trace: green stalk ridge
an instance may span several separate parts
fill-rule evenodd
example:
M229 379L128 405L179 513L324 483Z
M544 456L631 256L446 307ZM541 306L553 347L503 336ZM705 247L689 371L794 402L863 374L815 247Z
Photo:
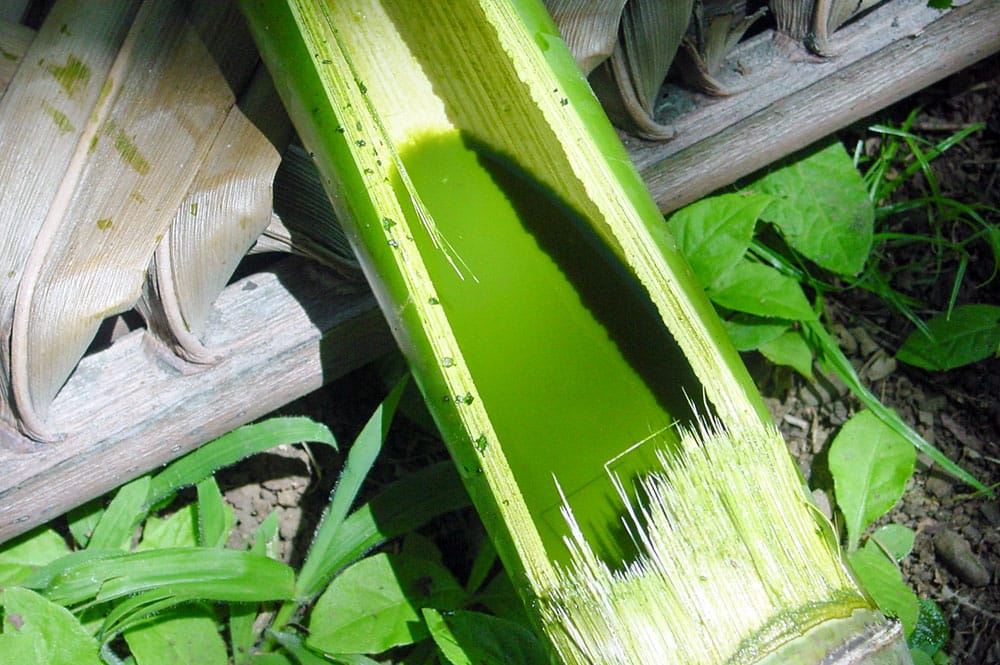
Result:
M871 608L840 559L830 528L812 507L785 447L717 317L668 234L662 217L541 4L532 0L327 0L241 0L251 29L306 148L314 155L328 193L473 500L515 585L564 663L750 663L821 627ZM830 645L846 635L839 627Z

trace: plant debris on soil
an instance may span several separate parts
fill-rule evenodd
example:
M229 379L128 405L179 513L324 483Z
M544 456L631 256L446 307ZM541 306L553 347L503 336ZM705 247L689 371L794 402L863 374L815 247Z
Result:
M900 564L906 580L919 596L937 601L949 622L952 636L944 649L956 665L1000 664L1000 505L943 473L922 453L902 502L878 523L902 524L916 531L915 551ZM913 325L874 296L853 288L827 297L828 315L844 352L873 392L930 442L989 487L1000 484L1000 360L995 358L953 371L936 374L902 365L892 357ZM873 123L900 123L916 106L923 109L911 130L936 141L978 121L987 125L932 163L944 197L1000 208L1000 60L994 56L843 132L844 142L878 140L864 130ZM342 460L326 449L313 451L318 460L296 447L251 459L219 476L243 533L249 534L274 507L281 511L281 553L295 564L306 549ZM752 356L749 360L769 406L803 472L820 497L831 492L824 456L839 427L862 406L840 382L822 373L811 383L783 368L764 367ZM346 447L387 391L379 371L369 365L286 407L282 412L307 415L327 423ZM924 318L946 309L957 264L930 255L926 243L895 248L879 260L914 269L897 271L893 287L925 304ZM447 456L442 444L433 434L399 417L369 482L372 490L400 475ZM470 509L427 528L451 565L461 572L483 531ZM1000 280L987 243L971 246L972 257L957 302L1000 304ZM912 198L925 195L926 182L918 175L895 196ZM940 271L928 285L926 278L928 265ZM948 236L964 232L958 228L944 230ZM995 213L987 222L1000 225Z

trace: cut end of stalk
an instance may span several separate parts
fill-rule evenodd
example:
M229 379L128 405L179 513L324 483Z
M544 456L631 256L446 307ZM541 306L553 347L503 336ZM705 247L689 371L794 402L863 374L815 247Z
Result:
M756 663L828 623L851 618L859 610L883 622L842 561L830 526L809 502L777 430L760 427L723 431L718 424L702 424L697 431L684 432L677 450L659 453L661 469L640 481L641 506L615 481L627 507L624 522L640 554L625 565L613 566L601 560L584 537L569 507L563 509L572 535L566 538L573 563L557 570L557 583L541 600L544 623L564 663ZM847 634L836 631L831 643L819 651L830 652ZM826 662L821 658L794 662Z

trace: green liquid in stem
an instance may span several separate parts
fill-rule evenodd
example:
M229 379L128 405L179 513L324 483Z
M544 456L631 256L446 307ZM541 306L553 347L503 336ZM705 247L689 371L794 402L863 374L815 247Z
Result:
M601 244L581 217L522 173L512 161L457 133L424 137L401 150L401 160L428 213L420 219L402 183L394 183L441 303L480 393L471 396L427 395L431 407L455 399L482 399L534 521L551 556L566 560L562 537L568 532L560 512L559 483L590 541L611 562L628 556L632 548L621 522L622 504L607 474L612 470L629 486L635 474L653 466L654 450L676 440L675 424L691 422L692 414L688 400L703 403L700 385L639 283ZM451 358L438 359L447 373ZM436 245L425 225L436 228Z

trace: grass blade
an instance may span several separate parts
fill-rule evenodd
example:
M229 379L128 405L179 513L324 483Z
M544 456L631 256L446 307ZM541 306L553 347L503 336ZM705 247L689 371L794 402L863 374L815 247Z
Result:
M962 469L910 427L897 413L886 406L867 388L857 375L853 367L821 323L814 321L804 321L802 325L812 339L813 346L818 349L823 362L840 377L851 391L876 415L885 423L908 441L918 450L926 454L948 473L978 490L992 497L993 493L968 472Z
M242 427L220 437L172 463L153 477L148 501L149 505L157 505L173 495L178 489L198 483L219 470L235 463L248 456L280 445L304 442L319 442L337 448L336 441L328 427L306 418L296 417L279 417Z
M67 567L54 576L45 593L50 599L65 605L74 605L91 600L108 601L154 589L180 596L222 601L245 602L288 599L293 595L294 573L286 564L252 553L226 549L204 548L166 548L84 560Z
M328 581L333 572L330 567L332 550L337 547L338 532L352 505L362 484L377 456L388 432L393 415L407 383L405 376L376 410L353 444L331 497L329 505L323 516L297 580L297 596L310 597L316 594Z
M149 495L150 481L149 476L142 476L121 487L117 492L98 522L86 546L97 550L108 549L119 549L127 551L131 547L131 542L136 526L144 519L148 512L147 500Z

